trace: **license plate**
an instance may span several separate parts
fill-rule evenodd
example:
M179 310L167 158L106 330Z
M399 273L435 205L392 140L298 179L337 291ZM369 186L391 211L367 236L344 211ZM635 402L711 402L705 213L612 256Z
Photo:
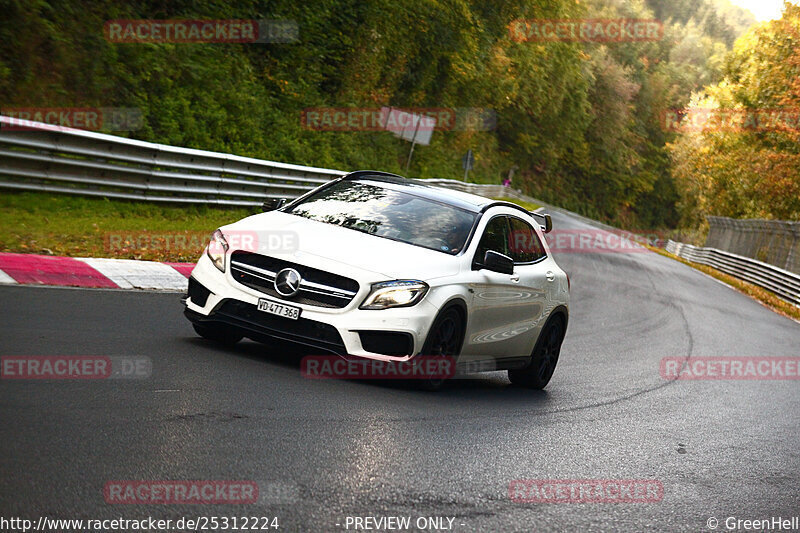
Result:
M259 311L261 311L278 316L296 320L300 317L301 309L297 307L291 306L265 299L259 299L257 307Z

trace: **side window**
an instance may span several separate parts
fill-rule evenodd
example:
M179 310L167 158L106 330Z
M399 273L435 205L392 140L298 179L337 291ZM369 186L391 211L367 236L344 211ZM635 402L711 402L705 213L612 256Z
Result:
M482 263L486 252L490 250L509 256L508 243L509 232L507 218L506 216L497 216L489 221L486 227L479 243L474 261L476 263Z
M511 229L509 240L510 257L517 263L527 263L537 261L546 255L542 244L534 229L527 223L521 219L514 217L509 217Z

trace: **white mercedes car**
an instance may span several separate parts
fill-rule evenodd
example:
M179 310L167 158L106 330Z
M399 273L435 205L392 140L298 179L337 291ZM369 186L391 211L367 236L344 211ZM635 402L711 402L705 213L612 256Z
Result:
M512 383L541 390L553 376L568 323L569 278L553 259L543 235L552 225L549 216L533 214L514 204L439 188L378 171L357 171L331 181L285 205L279 202L262 212L218 229L190 276L185 313L199 335L218 342L233 343L245 337L262 342L278 339L304 344L316 353L399 362L427 355L456 357L460 371L507 370Z

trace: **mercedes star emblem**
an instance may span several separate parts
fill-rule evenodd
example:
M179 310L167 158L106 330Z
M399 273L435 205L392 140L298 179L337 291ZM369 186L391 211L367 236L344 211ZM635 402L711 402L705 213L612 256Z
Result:
M297 271L291 268L287 268L280 271L276 276L274 282L274 288L282 297L290 298L296 295L300 291L301 276Z

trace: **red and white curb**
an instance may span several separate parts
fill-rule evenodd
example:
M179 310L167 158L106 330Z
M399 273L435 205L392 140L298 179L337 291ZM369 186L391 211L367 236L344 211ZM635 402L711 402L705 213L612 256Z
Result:
M30 254L0 253L0 284L43 285L56 286L161 290L176 290L185 291L187 287L187 279L195 264L189 263L166 263L120 259L84 258L75 258Z

